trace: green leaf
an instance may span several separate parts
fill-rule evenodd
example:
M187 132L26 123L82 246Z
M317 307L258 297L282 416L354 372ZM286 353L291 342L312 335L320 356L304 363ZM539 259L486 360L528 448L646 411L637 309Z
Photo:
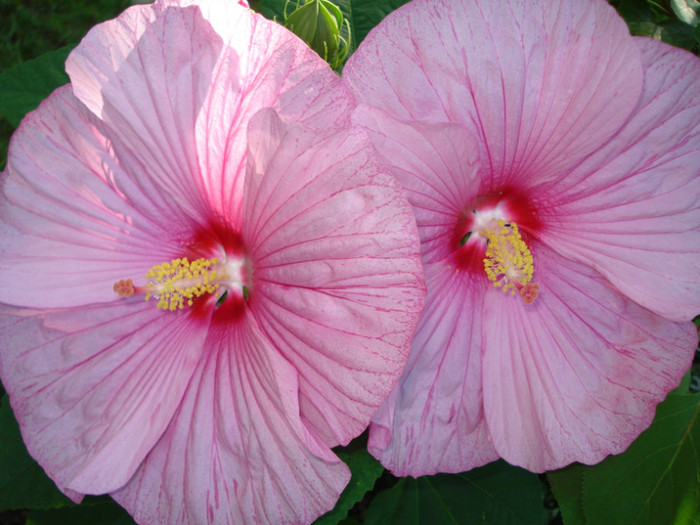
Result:
M22 508L43 509L68 505L73 505L71 501L58 490L55 485L45 474L41 468L28 454L21 437L17 423L14 418L6 395L0 401L0 509L17 509Z
M350 53L354 51L370 30L374 27L389 13L410 0L331 0L338 6L350 25L351 31ZM254 4L261 14L270 19L275 19L281 23L284 19L284 11L285 6L288 2L287 15L296 7L296 1L278 0L261 0ZM299 5L303 4L305 0L300 0Z
M74 525L135 525L134 521L124 509L111 499L107 499L107 501L96 504L91 504L47 510L39 510L31 511L27 518L26 525L63 525L67 524Z
M700 443L700 395L680 395L671 393L658 407L655 422L623 454L610 457L598 465L584 468L583 487L583 503L589 523L603 523L614 525L700 524L700 464L698 460Z
M392 488L378 494L369 506L365 521L366 525L404 525L465 524L486 523L490 525L513 524L531 525L544 522L544 514L542 489L537 475L510 465L501 460L463 474L443 474L414 478L403 478Z
M356 48L369 32L373 28L388 14L409 1L407 0L339 0L339 6L344 13L351 21L351 26Z
M696 43L693 36L693 28L679 20L670 9L666 8L662 2L651 2L644 0L620 0L615 3L617 11L627 23L633 35L648 36L685 49L691 49L695 47Z
M555 471L551 471L547 473L547 478L553 493L559 505L564 523L566 525L585 525L586 523L583 505L583 484L584 466L577 463Z
M345 462L351 470L352 478L340 497L333 510L316 520L313 525L335 525L342 521L347 515L349 510L364 497L364 495L374 487L376 481L381 475L384 470L380 463L366 451L366 439L359 439L347 447L336 451L341 460Z
M678 387L672 391L675 394L690 394L690 387L691 385L692 373L690 369L682 378L680 383Z
M0 112L15 128L19 123L24 115L38 106L40 102L59 86L66 84L69 80L64 70L64 63L73 46L66 46L54 51L50 52L35 59L23 63L0 73Z

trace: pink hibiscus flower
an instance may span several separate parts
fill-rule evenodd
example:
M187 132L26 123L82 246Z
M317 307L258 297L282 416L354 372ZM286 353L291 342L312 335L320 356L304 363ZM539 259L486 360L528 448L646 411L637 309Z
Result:
M353 118L371 131L373 141L406 189L419 224L427 288L426 309L418 328L409 362L399 385L373 419L369 447L394 473L416 475L467 470L499 457L536 472L557 468L574 461L593 463L622 450L652 421L656 405L678 382L690 364L698 336L689 320L700 310L700 95L700 61L688 53L649 39L631 37L625 24L605 1L565 1L416 0L387 17L366 39L344 69L344 77L360 102Z
M141 523L307 523L331 508L349 479L349 470L330 450L361 433L400 375L422 307L424 288L415 220L396 180L380 171L365 133L346 126L353 98L325 62L287 30L231 2L221 0L184 7L165 2L129 8L119 18L94 28L66 61L72 84L59 89L22 122L11 143L0 206L0 298L2 302L0 374L29 450L60 488L78 502L84 494L109 493Z

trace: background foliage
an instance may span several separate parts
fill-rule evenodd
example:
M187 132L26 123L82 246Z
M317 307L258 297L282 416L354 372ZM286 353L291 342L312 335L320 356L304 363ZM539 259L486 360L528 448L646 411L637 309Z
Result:
M316 522L320 524L417 525L486 523L491 525L512 524L619 525L700 524L700 396L690 393L690 382L699 380L689 374L683 384L658 407L655 421L626 452L594 466L575 465L539 476L499 461L465 473L398 479L389 474L365 449L366 435L336 452L352 469L352 479L334 510ZM24 115L36 107L53 89L69 81L62 67L67 54L93 24L115 16L131 3L124 0L68 0L58 3L35 0L0 0L0 166L4 166L9 137ZM87 497L81 505L75 505L62 495L27 453L5 394L0 384L0 525L130 525L134 521L107 496ZM685 24L674 15L670 0L609 0L628 23L633 34L653 37L697 53L700 46L700 28ZM351 28L351 52L384 16L406 0L336 0ZM271 19L283 20L285 0L252 0L252 7Z

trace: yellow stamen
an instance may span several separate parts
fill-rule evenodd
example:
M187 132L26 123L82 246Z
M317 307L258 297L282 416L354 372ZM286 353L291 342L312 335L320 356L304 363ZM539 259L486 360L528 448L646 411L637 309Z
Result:
M217 268L218 258L206 259L201 258L191 262L187 258L183 258L156 265L149 270L145 277L149 281L146 287L146 301L152 296L159 298L156 307L172 311L184 308L185 304L192 306L194 298L199 297L207 293L214 293L220 286L219 281L229 278L226 272Z
M535 283L528 285L532 278L534 270L533 258L529 249L523 240L515 223L498 220L496 227L483 229L481 233L489 240L484 261L484 268L488 278L497 287L515 294L516 290L521 291L525 288L525 294L520 293L527 305L533 303L539 288Z

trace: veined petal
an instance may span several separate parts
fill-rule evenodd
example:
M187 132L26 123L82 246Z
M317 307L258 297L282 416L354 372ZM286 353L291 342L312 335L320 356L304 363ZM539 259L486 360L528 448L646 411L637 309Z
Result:
M241 523L310 523L321 514L331 509L350 476L347 467L305 425L299 416L297 371L275 348L267 346L253 319L247 319L244 329L213 333L206 345L206 355L189 386L184 400L169 429L147 458L129 484L111 495L140 522L178 525L184 523L236 524Z
M250 250L255 280L248 305L268 340L300 371L300 405L303 419L331 446L344 443L360 433L397 380L405 363L414 329L422 308L424 291L417 233L411 210L395 180L382 172L374 163L371 147L362 131L348 129L323 136L313 130L294 127L286 133L264 173L248 177L243 235Z
M1 323L4 344L0 372L29 452L60 487L87 494L99 494L115 490L127 482L165 430L177 408L198 361L207 330L206 324L182 314L164 315L141 299L131 298L115 304L54 311L39 311L3 309Z
M195 2L205 18L223 39L228 50L216 71L208 101L200 115L197 124L198 143L203 145L199 151L201 169L213 198L222 200L220 213L227 217L232 206L239 215L241 210L237 203L243 190L243 176L246 168L247 128L250 120L262 107L275 111L283 123L300 122L320 130L346 123L355 99L326 63L303 42L278 24L224 0L205 0ZM238 80L234 89L221 89L220 86L230 84L232 76Z
M604 2L560 2L546 3L525 1L495 2L488 0L416 0L391 13L367 37L345 66L343 76L359 100L386 110L397 119L430 122L457 122L476 132L483 158L489 162L483 165L483 179L493 184L508 184L516 173L520 184L535 176L540 180L554 177L577 164L599 148L624 124L639 99L643 74L638 51L622 19Z
M428 290L425 313L419 324L408 363L399 383L372 421L368 448L380 461L396 475L418 476L440 472L461 472L488 463L498 457L490 441L483 411L481 365L483 296L488 284L478 276L446 267L444 262L426 265L426 279Z
M673 323L641 307L615 290L604 278L586 266L564 258L539 244L534 252L540 290L536 301L530 306L495 289L486 296L484 316L483 395L486 419L493 443L500 456L513 464L538 472L562 467L574 461L593 465L608 455L622 452L653 420L656 405L676 386L690 365L697 343L697 333L692 323Z
M423 261L428 263L444 259L455 248L452 238L455 226L465 211L465 206L474 201L480 188L478 147L472 135L461 125L448 123L436 124L398 121L382 110L362 103L353 113L353 120L367 131L380 159L387 164L406 191L418 223Z
M99 121L87 111L65 86L55 91L37 110L26 117L13 137L9 150L8 163L2 182L0 205L0 301L18 306L41 307L69 307L117 299L112 287L115 281L126 278L142 278L147 268L177 255L178 236L189 226L168 197L159 192L148 179L134 179L119 163Z
M683 51L653 40L640 38L635 40L642 51L646 70L643 96L635 113L622 131L601 151L559 184L542 190L556 195L555 204L544 211L548 218L541 239L561 254L593 266L625 294L643 306L673 320L689 320L700 311L700 122L700 97L696 89L700 81L700 60Z
M66 66L75 94L107 125L117 157L133 177L153 181L193 218L205 217L209 207L204 178L200 174L195 128L198 116L206 103L224 50L223 41L195 6L184 8L156 5L134 6L117 18L94 27L68 58ZM230 73L227 82L217 87L223 90L236 90L240 81L238 76Z
M274 107L289 121L309 121L320 128L346 121L354 100L328 65L302 42L282 27L232 2L212 0L198 3L157 2L153 5L132 7L118 19L96 26L69 57L67 66L76 94L111 127L118 153L133 173L153 178L196 218L212 211L239 227L245 163L247 121L262 107ZM184 39L189 45L171 45Z

